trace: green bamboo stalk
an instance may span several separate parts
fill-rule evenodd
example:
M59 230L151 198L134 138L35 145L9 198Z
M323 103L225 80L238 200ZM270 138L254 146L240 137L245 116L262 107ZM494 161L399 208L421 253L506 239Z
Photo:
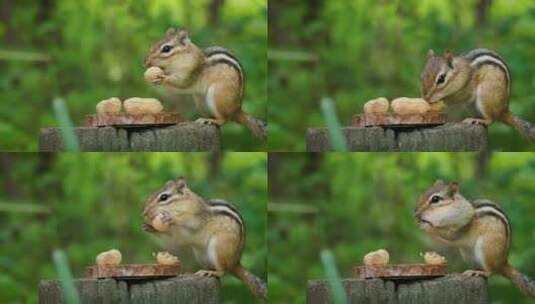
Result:
M321 107L324 118L327 125L332 146L337 151L344 152L348 151L345 138L341 130L341 126L337 116L333 101L329 98L325 97L321 101Z
M73 152L77 152L80 150L78 141L76 136L74 132L74 128L68 112L67 106L62 98L55 98L53 102L53 106L55 115L58 122L61 130L66 151Z
M325 249L320 252L321 259L331 290L332 297L334 304L347 304L347 297L337 270L335 258L330 250Z
M53 251L53 258L60 281L61 281L64 299L67 304L79 304L79 299L78 292L74 284L71 272L68 264L68 260L66 254L61 250L58 249Z

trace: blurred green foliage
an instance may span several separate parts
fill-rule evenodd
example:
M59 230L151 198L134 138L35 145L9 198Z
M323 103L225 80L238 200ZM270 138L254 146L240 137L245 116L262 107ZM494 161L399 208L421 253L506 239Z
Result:
M327 125L320 111L320 100L324 97L330 97L336 102L337 113L344 124L348 124L352 114L360 112L365 101L380 96L385 96L390 99L401 96L419 96L419 77L428 49L434 49L437 54L449 49L456 54L478 47L493 48L504 57L510 68L513 80L510 110L520 116L535 123L535 62L535 0L495 0L491 1L473 0L464 1L456 0L439 1L431 0L344 0L334 1L316 0L308 1L289 0L285 1L269 1L269 44L268 57L269 71L268 84L270 128L271 132L270 150L304 151L304 136L307 127L318 127ZM526 144L514 129L499 123L490 127L490 146L493 150L522 151L533 149L533 145ZM467 118L466 112L462 107L453 111ZM488 10L482 9L479 4L490 1Z
M123 254L123 261L131 263L150 263L155 260L150 253L163 249L155 237L143 231L141 211L145 200L168 180L181 176L185 176L191 189L205 198L223 198L233 203L241 212L247 227L246 245L241 260L243 265L265 280L267 276L266 215L267 188L266 153L229 153L218 155L202 153L134 153L126 154L84 153L42 154L1 154L0 159L3 173L0 177L0 271L0 303L36 303L38 280L59 278L51 256L54 249L62 249L68 257L70 268L75 278L85 277L85 267L94 263L95 256L100 252L113 248L119 249ZM222 281L222 289L225 303L250 303L254 301L253 296L241 281L227 274Z
M146 84L143 79L143 60L151 44L162 37L170 26L186 27L190 30L192 41L202 47L218 45L231 49L240 59L245 71L247 81L243 109L254 116L265 120L267 111L266 77L267 71L266 57L267 43L267 0L231 0L223 1L209 0L107 1L103 0L83 1L58 0L42 1L4 1L1 8L0 27L0 150L19 151L36 151L39 128L57 126L51 102L56 98L65 99L75 125L82 125L85 114L95 113L95 106L98 101L113 96L123 99L135 96L160 98L168 111L177 110L190 120L198 118L200 114L195 108L190 96L174 94L166 89ZM231 122L222 127L223 149L238 151L265 150L265 144L254 138L248 129Z
M535 278L535 227L532 222L535 215L535 153L494 153L488 158L469 153L332 153L326 154L304 153L271 153L269 157L269 228L268 232L270 300L276 303L304 303L306 281L312 279L323 279L327 276L319 255L325 248L333 251L341 277L350 277L352 266L362 263L362 258L367 252L381 248L387 249L390 253L392 263L412 263L421 261L420 252L436 250L448 258L450 272L460 272L467 269L458 252L435 243L422 231L418 230L412 213L418 196L438 179L459 181L462 193L469 199L488 198L500 204L510 219L513 229L513 236L509 259L512 264L530 277ZM489 281L490 297L493 303L532 303L505 278L495 274Z

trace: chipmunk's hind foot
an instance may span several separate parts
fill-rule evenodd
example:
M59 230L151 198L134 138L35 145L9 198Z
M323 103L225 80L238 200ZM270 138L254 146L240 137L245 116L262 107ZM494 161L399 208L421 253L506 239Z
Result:
M223 276L223 274L217 271L207 270L200 270L196 272L195 275L205 277L213 277L219 279Z
M219 127L225 122L220 120L215 119L205 118L200 118L196 120L195 123L203 125L210 125L214 126Z
M467 118L463 120L462 123L472 125L481 125L487 127L493 122L484 119L474 118Z
M487 278L490 276L490 272L478 270L465 270L467 271L463 272L463 275L467 276L476 277L480 277Z

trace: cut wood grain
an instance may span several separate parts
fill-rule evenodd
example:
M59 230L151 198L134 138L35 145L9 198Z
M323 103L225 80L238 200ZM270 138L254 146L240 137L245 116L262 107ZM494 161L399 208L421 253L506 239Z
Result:
M356 114L352 116L351 125L355 127L364 127L379 126L389 128L400 128L423 127L435 126L445 124L447 117L446 113L436 112L429 112L424 114L407 114L403 115L392 113L376 113Z
M173 125L179 122L180 118L179 114L162 112L163 113L149 114L151 113L141 114L117 113L107 113L88 115L86 117L86 126L91 127L96 127L113 126L127 128L133 128L157 126Z
M377 265L357 266L353 267L353 277L358 279L381 278L404 280L428 278L443 276L447 275L447 265L413 264L404 264L402 265Z
M96 265L87 267L87 278L110 278L133 279L148 279L177 276L180 270L180 264L174 265L146 264L124 264L120 265Z

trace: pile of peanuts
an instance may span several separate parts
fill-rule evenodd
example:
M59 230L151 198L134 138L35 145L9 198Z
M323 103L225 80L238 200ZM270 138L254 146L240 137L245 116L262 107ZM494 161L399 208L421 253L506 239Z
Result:
M440 112L445 110L445 104L441 101L431 104L420 98L414 98L400 97L393 100L389 103L387 99L383 97L378 97L380 98L373 99L367 102L364 106L364 113L368 114L369 113L378 114L385 113L389 112L389 108L391 107L393 112L400 115L417 114L424 114L428 112Z
M136 114L153 114L160 113L163 109L163 107L159 100L152 98L146 98L134 97L127 99L123 102L117 97L111 97L111 98L103 100L98 103L96 107L97 114L116 114L121 112L123 107L126 113L135 115Z

